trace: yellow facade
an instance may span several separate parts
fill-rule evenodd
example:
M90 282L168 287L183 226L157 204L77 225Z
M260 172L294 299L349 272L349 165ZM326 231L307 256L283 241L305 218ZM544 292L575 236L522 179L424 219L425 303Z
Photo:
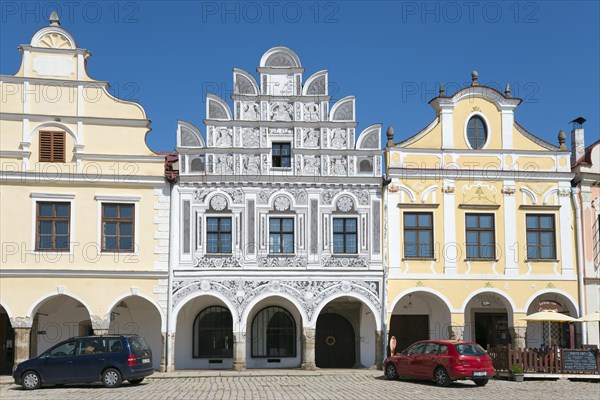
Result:
M397 338L399 348L416 340L452 338L477 341L484 346L512 344L535 347L554 344L568 344L566 327L556 325L548 329L537 323L526 323L519 319L551 303L561 311L577 317L579 313L577 270L570 182L573 176L568 167L569 152L564 148L547 143L529 133L514 120L514 111L521 101L479 84L475 74L472 84L449 97L442 93L430 102L436 113L436 119L419 133L399 143L393 144L393 133L389 134L386 152L387 175L391 182L384 188L388 277L388 334ZM534 223L544 224L544 232L534 232Z
M154 365L157 369L161 366L162 332L166 332L166 319L170 191L164 179L164 156L152 152L145 143L150 123L142 106L112 97L107 90L107 82L91 79L84 68L91 53L76 46L74 39L56 19L35 33L30 44L21 46L22 64L15 76L1 76L0 161L2 178L0 211L2 244L2 260L0 270L0 312L10 324L7 330L10 337L4 339L1 372L6 372L13 366L3 360L12 359L17 362L38 354L53 344L74 335L92 333L140 333L146 337L154 351ZM41 153L40 132L64 134L64 144L53 142L51 163ZM55 207L68 206L66 220L42 222L41 206ZM116 222L103 219L103 209L109 215L116 206L123 210L132 210L129 219ZM62 246L60 235L66 232L68 244Z

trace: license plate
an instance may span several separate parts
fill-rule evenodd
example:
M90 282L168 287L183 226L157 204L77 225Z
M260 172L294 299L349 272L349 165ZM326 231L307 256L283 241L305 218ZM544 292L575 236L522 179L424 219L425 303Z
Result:
M142 361L142 363L150 363L150 359L148 358L143 358Z
M477 377L482 376L487 376L487 372L485 371L478 371L473 373L473 376Z

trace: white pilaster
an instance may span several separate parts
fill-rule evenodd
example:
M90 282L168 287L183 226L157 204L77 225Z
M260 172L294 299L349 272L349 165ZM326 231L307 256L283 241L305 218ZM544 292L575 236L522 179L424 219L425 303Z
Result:
M387 233L388 261L388 267L390 271L396 269L396 270L400 268L402 257L401 250L400 229L402 229L400 222L400 210L398 206L399 200L399 196L398 192L394 193L388 192L387 212L388 214L387 225Z
M442 108L441 113L442 137L442 149L450 149L454 148L453 137L454 136L453 129L453 120L452 122L453 114L453 110L450 108Z
M443 257L444 263L444 274L457 274L457 262L462 251L460 251L461 246L457 243L456 236L456 218L455 199L454 190L455 192L454 182L447 181L445 180L443 184L443 207L444 227L443 232L444 236L443 247L435 257ZM436 233L434 230L434 245L436 242Z
M502 109L501 114L501 121L502 143L502 149L507 150L513 149L513 136L514 114L513 109Z
M518 275L518 255L519 246L516 240L517 236L517 232L515 220L517 215L516 198L515 199L516 192L515 181L505 181L503 189L502 189L504 197L504 246L505 268L505 275Z
M559 224L560 246L557 250L557 258L560 259L562 267L562 276L574 276L574 266L576 262L573 253L573 238L571 226L571 210L572 210L570 194L571 189L569 182L559 182L559 202L560 206L559 217Z

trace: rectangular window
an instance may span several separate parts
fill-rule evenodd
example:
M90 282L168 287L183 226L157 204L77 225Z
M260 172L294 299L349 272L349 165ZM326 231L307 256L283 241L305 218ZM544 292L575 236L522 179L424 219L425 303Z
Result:
M554 220L554 215L544 214L528 214L526 217L527 253L527 258L533 260L556 259L555 218Z
M102 203L102 252L132 252L134 249L134 204Z
M294 218L270 218L269 223L269 235L270 253L277 254L290 254L294 253Z
M339 254L357 254L357 218L333 218L333 241L334 253Z
M405 258L433 258L433 214L428 212L406 212L404 215L404 244Z
M494 214L466 214L466 235L467 259L495 259L495 239Z
M211 217L207 219L207 253L232 253L232 225L230 217Z
M291 167L291 143L273 143L272 150L272 167L279 168L287 168Z
M69 251L70 220L70 203L66 202L37 202L36 207L36 250L43 251Z
M39 131L39 162L65 162L65 132Z

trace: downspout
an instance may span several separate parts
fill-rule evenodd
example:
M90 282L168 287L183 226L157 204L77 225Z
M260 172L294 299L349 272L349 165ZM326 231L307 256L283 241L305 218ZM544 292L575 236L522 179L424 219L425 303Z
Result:
M580 313L579 317L585 315L585 298L584 275L584 267L583 262L584 258L583 253L583 231L581 217L581 210L579 202L579 195L580 189L577 187L573 187L571 193L575 209L575 223L576 227L575 231L577 259L578 292L579 307ZM581 322L582 332L582 344L587 344L587 326L585 322Z

